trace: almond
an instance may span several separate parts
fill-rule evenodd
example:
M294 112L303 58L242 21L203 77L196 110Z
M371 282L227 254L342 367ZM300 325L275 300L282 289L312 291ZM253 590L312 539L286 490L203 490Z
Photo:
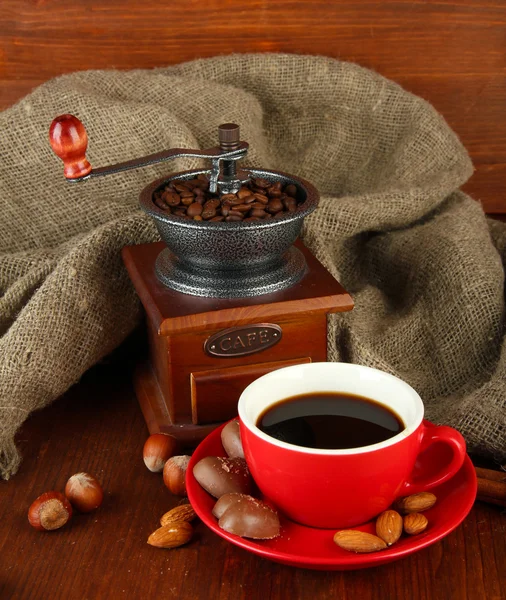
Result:
M380 538L372 534L355 530L345 530L336 532L333 539L338 546L346 550L358 553L366 553L378 551L387 548L387 544Z
M404 530L407 534L412 535L416 535L422 533L427 528L428 522L427 518L423 514L417 513L410 513L404 517Z
M177 506L164 514L160 520L162 527L175 522L190 522L197 516L191 504L182 504L184 505Z
M395 503L395 508L402 514L407 514L417 512L421 512L429 509L435 505L437 499L434 494L427 492L422 492L398 499Z
M393 510L387 510L379 515L376 521L376 535L385 541L388 546L389 546L398 541L402 533L403 525L403 520L400 514Z
M147 543L153 546L161 548L173 548L181 546L190 541L193 533L193 527L187 522L175 522L162 527L153 532L148 538Z

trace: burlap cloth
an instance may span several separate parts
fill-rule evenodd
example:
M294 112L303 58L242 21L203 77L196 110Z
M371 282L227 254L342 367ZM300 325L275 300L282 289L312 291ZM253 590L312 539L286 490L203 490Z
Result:
M466 151L440 115L428 103L380 76L356 65L322 57L265 55L232 55L148 71L82 72L52 80L0 115L0 294L0 475L9 479L20 463L13 436L30 413L50 403L80 378L83 372L121 343L141 318L142 308L120 259L121 246L158 239L153 223L138 208L138 192L149 182L171 171L197 167L197 161L170 163L72 185L63 180L62 165L49 148L48 129L53 116L69 111L86 124L90 139L88 158L96 167L172 147L208 147L216 144L216 127L222 122L239 122L243 138L251 144L247 164L291 172L313 182L322 193L321 205L305 224L304 242L355 297L355 311L332 319L329 329L330 358L378 367L404 378L422 395L429 419L454 426L464 434L471 450L506 457L506 352L503 340L503 262L505 258L506 225L486 219L479 204L458 190L474 171Z

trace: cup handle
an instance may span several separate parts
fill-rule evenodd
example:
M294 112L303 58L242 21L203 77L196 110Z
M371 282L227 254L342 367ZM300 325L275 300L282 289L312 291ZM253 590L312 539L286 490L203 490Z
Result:
M400 494L404 496L425 491L439 485L453 477L460 469L464 461L466 454L466 444L462 435L456 430L447 426L434 426L428 427L423 424L422 439L419 455L436 443L442 443L449 447L452 453L451 459L449 465L439 470L430 476L414 481L410 479L405 482Z

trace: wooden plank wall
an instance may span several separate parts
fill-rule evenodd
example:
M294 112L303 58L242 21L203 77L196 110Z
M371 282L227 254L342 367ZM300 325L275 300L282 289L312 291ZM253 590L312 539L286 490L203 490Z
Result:
M506 0L377 1L293 0L0 0L0 108L7 107L40 83L59 74L87 68L150 68L192 59L234 52L272 51L321 54L355 62L375 70L428 100L443 114L460 137L472 156L477 171L465 188L491 213L506 213Z

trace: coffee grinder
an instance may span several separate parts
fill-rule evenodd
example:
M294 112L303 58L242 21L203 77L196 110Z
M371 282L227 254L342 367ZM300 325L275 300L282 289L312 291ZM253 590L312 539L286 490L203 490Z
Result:
M186 445L194 445L220 424L236 415L238 398L247 385L267 372L290 365L327 360L327 314L352 310L353 302L350 296L298 239L304 218L317 208L319 196L312 184L294 175L260 168L238 168L238 161L246 155L249 144L240 140L239 127L233 123L218 126L218 146L208 149L171 149L126 162L94 169L86 159L87 135L83 124L73 115L63 115L54 119L50 129L50 145L64 163L64 176L74 182L183 157L198 157L210 160L210 168L179 172L152 182L140 193L140 207L154 220L162 242L123 247L122 258L145 311L150 354L140 361L134 374L135 391L150 433L169 433ZM163 211L154 201L155 193L172 182L184 182L200 175L208 177L210 191L220 194L234 194L252 178L295 185L298 205L294 211L270 219L251 222L215 222L186 219Z

